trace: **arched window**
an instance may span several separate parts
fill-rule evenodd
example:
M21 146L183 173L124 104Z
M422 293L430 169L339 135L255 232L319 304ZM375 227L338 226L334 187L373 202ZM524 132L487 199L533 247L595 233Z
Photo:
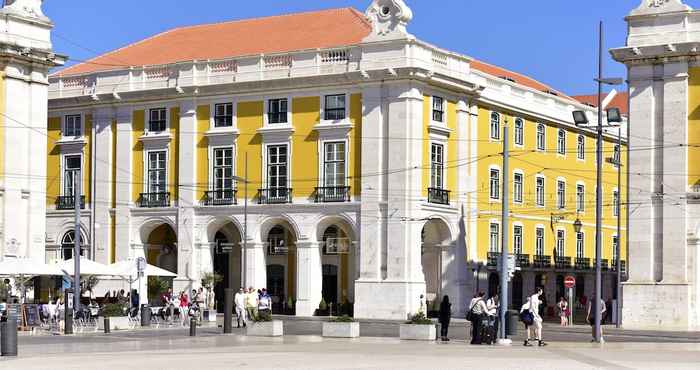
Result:
M577 155L578 159L583 160L585 159L585 139L584 135L578 135L577 148Z
M537 150L544 151L546 147L546 136L545 125L541 123L540 122L537 126Z
M74 254L74 250L75 234L73 230L66 232L63 237L61 241L61 258L64 260L68 260L73 258ZM80 235L81 253L80 253L83 257L87 256L88 248L86 248L84 239L82 235Z
M269 231L267 240L268 244L268 255L281 255L286 254L288 250L288 246L286 244L286 236L285 229L280 226L275 226Z
M566 154L566 134L565 130L561 129L558 130L557 153L562 155Z
M496 140L500 139L500 132L499 134L500 126L500 116L498 113L494 112L491 114L490 125L490 135L491 139L495 139Z
M328 227L325 231L323 237L323 247L324 254L334 255L339 254L345 254L349 253L349 249L350 243L349 239L345 236L337 226L333 225Z
M518 118L515 120L514 133L514 140L516 145L521 145L521 147L524 143L524 123L522 119Z

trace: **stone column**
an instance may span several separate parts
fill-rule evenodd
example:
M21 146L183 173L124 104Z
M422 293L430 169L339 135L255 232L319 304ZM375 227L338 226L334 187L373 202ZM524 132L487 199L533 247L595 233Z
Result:
M298 241L296 244L297 251L296 282L297 291L296 316L313 316L314 312L318 307L322 297L322 272L321 255L319 243L315 241Z
M195 255L193 248L198 241L193 238L196 234L194 207L197 203L196 195L200 186L205 186L196 182L196 158L195 153L197 124L196 117L196 100L185 100L180 102L178 164L178 176L175 180L178 185L178 191L177 206L178 210L177 227L178 251L178 280L181 280L180 284L186 285L194 281L198 284L203 271L211 271L211 251L207 244L206 248L209 254L206 260L199 259ZM171 147L170 152L173 153L174 148Z
M116 132L116 157L117 169L115 178L116 184L116 208L114 213L116 252L115 261L121 261L132 257L128 246L132 243L131 236L130 207L135 200L131 200L131 193L132 149L132 106L119 106L116 110L116 121L117 125ZM136 243L141 243L141 239L132 241Z
M266 273L266 263L265 248L263 243L256 243L250 240L247 243L247 249L244 257L246 261L244 275L245 273L245 280L247 287L253 287L258 288L267 286Z
M95 169L92 179L92 185L94 189L93 197L90 204L94 212L92 243L95 251L94 261L105 264L110 264L110 243L111 217L110 210L112 206L112 185L115 180L112 176L112 167L116 158L112 158L112 148L113 142L111 126L114 118L114 111L112 107L95 109L93 116L94 136L93 134L94 148L92 161ZM83 193L88 193L91 189L83 189Z

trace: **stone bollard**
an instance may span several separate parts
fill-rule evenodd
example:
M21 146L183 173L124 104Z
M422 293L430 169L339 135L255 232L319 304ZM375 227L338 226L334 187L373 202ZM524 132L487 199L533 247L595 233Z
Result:
M17 330L17 321L14 319L8 319L7 321L0 323L0 356L11 356L13 357L18 355Z
M190 319L190 325L189 336L194 337L196 336L196 331L197 321L194 317Z
M104 332L105 334L109 334L111 330L110 325L110 318L108 317L104 317L104 324L103 322L104 328Z

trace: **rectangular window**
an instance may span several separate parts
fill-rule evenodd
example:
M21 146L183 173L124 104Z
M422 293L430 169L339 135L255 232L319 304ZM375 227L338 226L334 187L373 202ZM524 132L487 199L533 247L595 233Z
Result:
M156 133L162 132L166 130L166 108L157 108L155 109L150 109L149 114L149 122L148 131Z
M497 169L491 169L490 172L490 198L495 200L500 199L500 171Z
M490 226L490 241L489 252L499 252L500 250L499 228L499 224L495 223L491 223Z
M268 146L267 181L267 185L269 189L287 188L288 184L287 173L288 175L288 157L287 152L288 148L287 145L275 145L273 146Z
M564 181L557 181L557 207L560 209L565 209L566 207L566 185Z
M576 257L579 258L584 258L585 256L585 244L584 233L582 232L577 232L576 253Z
M154 151L148 153L148 193L166 193L166 151Z
M585 186L581 184L577 184L576 202L577 212L583 212L585 209Z
M513 190L514 194L513 196L514 198L514 202L518 203L522 203L523 201L523 174L521 173L515 173L514 176Z
M536 227L536 244L535 249L536 255L540 256L544 255L545 248L544 245L544 228L542 228L538 227L537 229Z
M544 207L545 205L545 178L543 177L537 177L536 180L536 205L540 207Z
M565 256L565 231L563 230L557 230L557 241L556 246L557 256L561 257Z
M233 173L233 149L229 147L230 148L218 148L214 149L213 180L214 180L213 187L217 195L223 195L225 191L233 190L234 186Z
M491 114L490 125L490 135L491 139L497 140L500 139L500 116L498 113L494 112Z
M268 123L271 124L288 123L288 99L272 99L268 101ZM343 107L343 116L344 114L344 105Z
M341 187L345 186L346 177L345 174L345 159L346 155L345 150L345 142L334 142L330 143L326 143L324 151L324 187Z
M566 131L562 129L559 129L558 132L557 149L557 153L563 155L567 154L566 153Z
M613 261L617 261L618 257L618 246L619 240L617 236L613 236L612 243L612 252L611 254Z
M325 120L341 120L345 119L346 101L344 93L339 95L329 95L325 96L325 100L324 117Z
M621 161L620 154L620 146L616 144L614 147L613 160L613 162L616 167L620 165Z
M620 206L619 193L618 191L614 191L613 194L613 215L614 217L618 217L619 216Z
M81 115L69 115L65 117L63 136L66 137L78 137L82 135Z
M544 151L546 147L546 130L545 125L541 123L537 125L537 150L542 151Z
M66 156L64 162L64 183L63 196L75 196L75 187L76 181L80 181L81 175L80 176L81 164L81 156ZM83 192L84 194L84 189L81 189L81 196Z
M231 127L233 124L233 103L224 103L222 104L215 104L215 110L214 123L215 127Z
M515 145L523 146L524 142L524 123L522 119L516 119L515 122L514 133L514 137Z
M522 226L516 225L515 225L513 229L514 247L514 255L518 255L522 254Z
M580 160L585 160L585 136L583 135L578 135L577 142L577 158Z
M433 121L438 122L444 122L444 99L440 97L433 96L432 101L432 115Z
M431 176L430 187L437 189L443 189L444 185L444 149L443 145L437 144L431 144Z

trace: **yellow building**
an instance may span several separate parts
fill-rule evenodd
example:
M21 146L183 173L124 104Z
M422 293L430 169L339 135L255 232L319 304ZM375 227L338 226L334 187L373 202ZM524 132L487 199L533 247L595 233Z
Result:
M455 313L461 315L468 300L480 283L485 289L488 277L476 279L473 273L488 269L491 220L499 220L500 202L490 198L490 172L500 166L500 138L490 138L491 113L499 114L494 126L522 124L522 145L512 146L511 166L522 174L521 201L513 205L513 220L522 223L522 254L535 255L536 226L545 225L542 255L552 256L556 229L565 229L564 257L570 257L573 266L534 266L535 259L517 275L524 287L544 282L554 298L556 275L575 272L582 277L589 274L588 267L574 271L576 236L570 229L576 217L575 198L577 181L585 186L584 208L578 215L584 224L583 259L592 257L593 138L571 124L571 110L592 108L531 79L422 42L405 30L413 15L403 1L374 0L365 13L347 8L174 29L58 72L50 79L47 190L49 259L65 258L72 239L70 205L74 204L73 177L78 169L83 175L85 254L104 263L141 257L178 275L172 283L176 291L198 285L204 271L224 274L224 281L215 288L219 298L224 287L267 287L273 296L274 310L305 316L314 314L322 299L339 309L364 318L403 318L421 308L421 294L432 302L445 293L453 298ZM606 165L607 213L611 208L615 166ZM556 208L556 180L566 181L565 208ZM537 176L545 177L544 206L535 202ZM558 129L566 132L565 155L556 154ZM612 243L614 216L606 213L606 245ZM538 123L545 128L545 149L536 150ZM578 133L586 134L582 161L576 157ZM324 30L311 34L301 29ZM547 282L536 274L551 276ZM612 157L611 140L606 148Z

